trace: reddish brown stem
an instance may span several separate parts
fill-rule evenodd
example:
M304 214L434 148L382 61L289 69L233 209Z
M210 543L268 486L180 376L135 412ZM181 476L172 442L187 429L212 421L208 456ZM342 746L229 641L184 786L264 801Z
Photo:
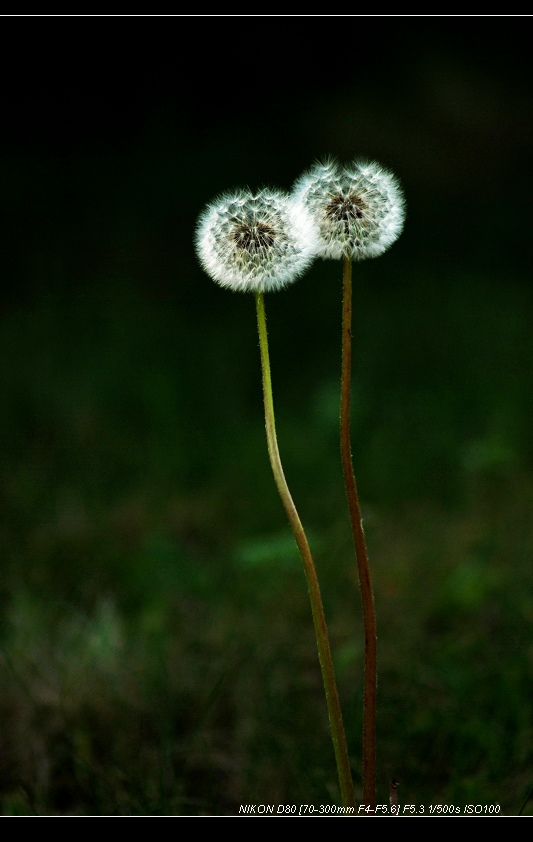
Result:
M341 384L340 440L342 464L352 527L361 592L365 641L364 660L363 744L363 802L374 809L376 805L376 703L377 681L377 641L374 599L360 507L352 460L350 433L351 361L352 287L352 260L345 256L343 263L342 365Z

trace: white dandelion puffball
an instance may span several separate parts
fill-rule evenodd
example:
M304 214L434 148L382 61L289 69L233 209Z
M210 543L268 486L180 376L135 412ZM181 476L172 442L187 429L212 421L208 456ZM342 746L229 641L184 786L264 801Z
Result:
M393 174L374 162L356 161L343 167L331 160L315 165L296 181L292 194L296 199L302 201L310 212L318 228L321 242L319 252L321 257L338 259L344 257L360 260L379 256L398 238L403 228L405 213L405 204L401 187Z
M281 289L297 279L308 267L317 253L319 241L318 233L310 215L302 203L286 194L265 188L254 194L244 190L221 196L205 208L197 223L195 242L198 257L205 271L221 286L244 292L266 292Z

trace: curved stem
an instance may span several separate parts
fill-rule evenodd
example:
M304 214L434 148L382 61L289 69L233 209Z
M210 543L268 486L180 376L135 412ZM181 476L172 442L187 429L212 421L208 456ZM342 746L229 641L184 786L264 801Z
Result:
M352 259L344 256L343 264L342 364L341 389L340 434L342 464L351 520L361 592L365 642L364 671L363 738L363 801L367 806L376 807L376 703L377 681L377 641L374 599L359 501L352 460L350 437L351 350L352 296Z
M266 323L263 295L256 292L256 305L261 358L266 430L269 455L276 485L284 507L301 556L307 581L319 659L325 692L343 806L355 806L355 797L348 756L346 741L325 618L317 575L305 533L287 485L282 466L277 442L271 380Z

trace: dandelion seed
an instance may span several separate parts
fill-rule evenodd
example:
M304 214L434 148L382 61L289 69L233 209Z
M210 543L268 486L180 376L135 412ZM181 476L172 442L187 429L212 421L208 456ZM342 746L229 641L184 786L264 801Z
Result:
M306 577L319 660L324 687L343 806L354 810L355 796L339 699L325 617L316 570L304 529L289 490L282 466L277 440L264 299L264 293L283 288L302 274L317 254L320 238L312 217L302 202L289 195L263 188L256 194L244 191L222 195L205 209L198 220L195 236L196 251L203 268L221 286L236 290L253 292L255 297L261 362L267 446L274 479L298 548Z
M395 176L374 162L355 161L343 168L332 159L315 165L296 182L291 195L308 209L319 231L320 243L318 254L325 258L342 259L343 269L342 345L340 428L341 458L353 534L355 554L361 590L365 646L364 664L363 733L363 802L371 806L376 805L376 699L377 677L376 620L370 570L352 458L350 431L352 317L352 261L380 256L399 236L403 227L405 214L403 193Z
M254 194L244 191L223 195L207 206L199 218L196 231L196 251L204 270L221 286L244 292L267 292L281 289L297 279L309 266L317 251L319 238L311 216L301 202L283 193L267 189L263 189Z
M404 200L402 191L394 175L374 162L357 161L342 167L332 160L315 165L296 182L292 195L306 206L319 230L320 240L319 255L325 258L339 259L343 257L359 260L380 256L399 236L404 224Z

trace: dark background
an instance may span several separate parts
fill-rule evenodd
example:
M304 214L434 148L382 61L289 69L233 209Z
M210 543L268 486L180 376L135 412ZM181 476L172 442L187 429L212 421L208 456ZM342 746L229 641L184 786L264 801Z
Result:
M532 66L522 33L528 20L518 17L81 17L5 18L0 147L2 262L0 385L2 408L2 661L0 795L3 813L233 813L241 803L339 803L304 578L267 461L253 297L220 290L201 270L192 247L195 222L204 205L224 190L267 185L286 189L318 158L370 158L393 170L403 185L408 210L404 234L384 256L354 266L353 448L376 592L379 643L378 800L387 803L390 777L400 779L400 803L500 804L502 812L518 813L533 783L532 756L532 362L531 206ZM341 266L321 260L289 290L266 297L280 445L287 478L314 549L334 650L356 785L360 789L362 650L359 598L338 455Z

